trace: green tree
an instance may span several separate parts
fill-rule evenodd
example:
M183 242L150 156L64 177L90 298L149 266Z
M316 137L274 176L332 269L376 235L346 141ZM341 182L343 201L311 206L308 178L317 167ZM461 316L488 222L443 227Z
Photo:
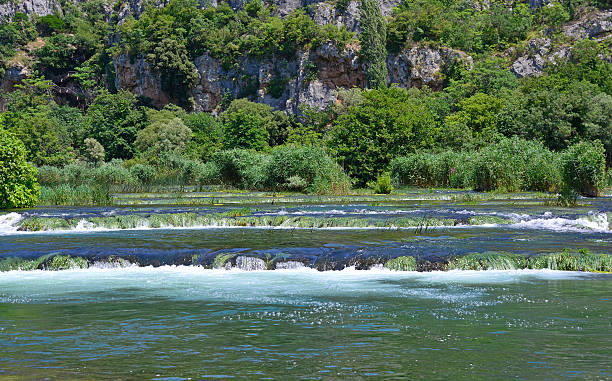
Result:
M194 157L207 161L212 155L222 147L223 141L223 126L218 120L209 113L201 112L185 115L182 120L186 126L192 130L193 134L192 139L188 145L187 151Z
M268 140L270 135L268 129L274 128L274 117L271 106L252 102L245 99L238 99L233 101L228 108L220 115L220 119L224 127L224 148L229 149L238 148L259 150L264 150L269 147Z
M361 48L360 56L367 66L367 79L369 88L379 88L386 87L387 83L387 71L386 60L387 56L386 43L386 28L385 21L381 13L379 4L377 0L361 0L360 15L360 20L361 32L359 36L359 40Z
M332 128L331 135L328 145L331 151L350 176L356 179L361 186L365 185L368 181L375 180L378 175L387 171L389 163L394 157L421 149L431 148L435 142L435 137L439 134L432 113L420 102L411 96L409 92L403 89L394 87L387 89L371 90L363 93L363 102L356 106L351 106L346 114L340 115Z
M137 133L135 144L138 149L144 154L155 160L165 153L173 153L180 154L183 152L192 136L192 131L184 124L180 118L175 118L168 121L164 120L156 121Z
M48 107L41 107L35 111L21 114L15 122L11 129L15 134L24 144L28 152L27 159L37 165L46 165L63 166L73 161L75 157L72 146L70 137L67 131L56 119L51 117Z
M458 105L458 111L446 118L445 122L447 130L455 131L465 129L482 143L491 141L497 131L497 115L503 105L503 101L496 97L482 93L478 93L468 98L461 100Z
M87 136L95 139L104 147L106 154L106 159L111 160L116 158L123 159L129 159L134 155L135 151L134 143L137 132L145 126L146 120L146 116L143 110L136 106L136 97L129 92L123 90L116 94L112 94L106 90L102 90L100 94L94 101L87 111L86 117L87 129Z
M21 141L11 133L5 130L0 125L0 209L11 208L21 208L34 206L37 202L40 190L35 175L36 171L34 167L27 163L26 157L27 155L26 150Z

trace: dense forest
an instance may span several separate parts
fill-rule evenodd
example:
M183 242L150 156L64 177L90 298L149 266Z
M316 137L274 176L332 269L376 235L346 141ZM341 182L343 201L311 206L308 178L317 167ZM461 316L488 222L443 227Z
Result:
M354 187L371 187L377 192L391 192L391 184L510 191L560 192L564 203L573 203L578 195L597 196L611 181L609 168L612 164L612 18L607 1L563 0L531 5L520 1L404 0L384 16L376 0L358 0L359 27L351 29L340 23L316 23L310 8L302 8L281 16L274 5L254 0L234 9L226 2L204 7L197 0L172 0L161 6L146 2L142 14L119 17L122 1L88 0L62 3L62 11L42 16L17 12L0 24L0 77L7 77L17 65L29 74L2 89L0 124L0 208L32 206L40 196L44 202L95 204L108 202L110 192L155 190L161 187L189 188L219 185L243 189L342 194ZM365 68L362 86L336 86L332 97L322 108L303 103L296 112L260 101L261 85L245 74L235 80L254 84L238 91L226 91L213 110L201 111L192 91L200 81L195 62L204 55L218 60L223 70L239 72L244 59L268 60L288 67L301 53L329 45L339 52L355 50L357 66ZM389 79L394 68L388 57L412 49L454 51L458 57L442 67L431 85L400 86ZM162 104L116 85L116 57L125 57L130 62L142 61L159 82L166 101ZM550 55L541 65L541 73L521 76L509 68L518 56L529 55L530 45L544 39ZM568 37L566 25L602 16L609 29L592 36ZM265 85L266 100L280 98L293 78L278 74ZM305 62L299 81L315 83L322 74L316 63ZM339 13L350 7L351 2L338 0L332 4Z

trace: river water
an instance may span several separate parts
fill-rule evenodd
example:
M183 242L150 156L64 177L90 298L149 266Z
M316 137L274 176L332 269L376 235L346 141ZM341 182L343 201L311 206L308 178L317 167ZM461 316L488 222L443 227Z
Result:
M503 252L532 256L572 249L612 255L612 233L609 218L612 208L610 197L589 201L574 209L553 208L534 201L501 200L464 205L448 202L405 201L385 204L248 205L191 207L166 205L137 207L39 208L0 215L0 259L42 259L37 270L0 272L0 380L29 379L173 380L214 378L259 379L612 379L612 278L611 274L540 270L438 271L429 272L391 271L380 266L388 259L408 255L420 262L441 263L468 253ZM47 267L54 256L84 257L87 268L51 271ZM432 226L408 226L420 218L427 219ZM220 257L231 259L219 268L211 269ZM255 266L246 265L240 258L258 258ZM226 217L236 208L242 208L239 217ZM248 224L234 223L232 218L247 218ZM274 272L256 266L263 263Z

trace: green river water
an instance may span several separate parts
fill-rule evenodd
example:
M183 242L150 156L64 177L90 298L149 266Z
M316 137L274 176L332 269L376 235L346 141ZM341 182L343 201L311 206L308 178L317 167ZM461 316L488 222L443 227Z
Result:
M462 204L452 200L394 200L383 204L367 201L285 204L242 203L219 206L179 206L154 201L131 207L45 208L11 212L0 216L0 305L0 380L187 380L210 379L289 380L371 379L510 380L612 380L612 273L518 269L498 258L537 258L564 250L608 256L612 254L611 199L584 200L576 209L553 208L529 197ZM441 268L448 271L391 271L382 265L399 256L414 258L419 269ZM490 262L479 260L475 263L489 271L449 270L471 255L495 258ZM411 225L420 219L429 221L427 227ZM548 260L542 267L562 265ZM25 263L35 264L26 272Z

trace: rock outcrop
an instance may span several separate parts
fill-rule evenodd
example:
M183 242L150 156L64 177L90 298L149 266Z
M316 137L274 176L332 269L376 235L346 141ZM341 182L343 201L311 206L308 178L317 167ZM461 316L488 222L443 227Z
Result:
M62 8L59 0L24 0L16 1L8 0L0 4L0 19L4 19L6 18L10 19L17 13L21 12L29 15L34 14L34 15L43 16L51 14L55 12L62 13Z
M413 47L413 48L405 50L396 55L390 55L387 60L387 64L389 76L389 83L393 83L405 88L417 87L420 88L425 85L435 90L440 90L443 85L443 72L457 61L461 61L465 65L471 69L473 62L471 57L462 52L448 48Z
M561 31L569 41L563 44L553 46L551 38L547 37L536 38L528 41L524 52L512 62L510 69L518 78L538 76L542 74L546 65L559 63L570 56L571 52L571 42L583 39L594 39L602 41L612 36L612 10L606 10L604 11L594 12L584 16L580 19L565 25L561 28ZM601 57L610 60L610 57ZM512 50L508 54L513 55Z
M126 55L120 55L113 60L116 75L115 78L115 85L117 89L121 89L128 90L138 96L148 99L153 106L157 107L162 107L170 102L170 98L162 89L160 75L151 68L151 65L142 58L136 58L132 60Z

